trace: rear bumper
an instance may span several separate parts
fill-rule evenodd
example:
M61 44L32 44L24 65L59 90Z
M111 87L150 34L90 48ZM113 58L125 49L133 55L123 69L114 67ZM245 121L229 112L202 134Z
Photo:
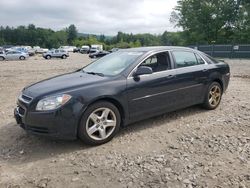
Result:
M226 74L223 76L223 87L224 85L223 91L225 92L227 89L229 84L230 78L230 72Z

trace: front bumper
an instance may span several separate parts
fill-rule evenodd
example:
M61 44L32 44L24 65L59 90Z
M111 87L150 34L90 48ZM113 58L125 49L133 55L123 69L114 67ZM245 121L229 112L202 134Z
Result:
M78 103L65 105L64 107L53 111L41 112L33 111L29 111L29 108L22 103L23 102L18 101L18 106L14 110L14 117L17 123L25 130L29 133L39 135L52 137L61 139L72 140L77 138L77 131L78 125L81 115L81 110L83 106Z

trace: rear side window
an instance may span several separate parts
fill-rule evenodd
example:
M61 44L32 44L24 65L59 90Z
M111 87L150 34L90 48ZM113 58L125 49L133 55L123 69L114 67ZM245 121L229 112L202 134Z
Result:
M176 64L176 68L179 68L191 66L202 64L204 64L204 62L199 56L199 61L198 59L198 55L197 57L194 53L190 52L182 51L173 51L172 53L175 59Z
M204 53L205 57L212 63L219 63L219 61L209 55Z
M197 54L195 54L195 55L197 59L197 64L205 64L204 60Z

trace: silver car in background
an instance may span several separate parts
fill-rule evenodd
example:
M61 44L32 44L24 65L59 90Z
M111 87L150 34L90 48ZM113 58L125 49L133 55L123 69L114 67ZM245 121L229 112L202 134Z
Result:
M28 58L29 57L29 53L28 55L27 53L13 50L14 51L9 51L5 53L5 52L0 53L0 61L7 60L24 60Z
M45 59L58 58L67 59L65 58L69 57L69 53L67 51L59 49L55 50L51 50L43 54L43 56Z

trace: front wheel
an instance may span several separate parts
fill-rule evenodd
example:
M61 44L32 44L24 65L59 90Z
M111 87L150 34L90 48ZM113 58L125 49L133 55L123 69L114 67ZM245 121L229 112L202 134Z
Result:
M0 57L0 61L4 61L6 59L4 57Z
M91 145L100 145L110 141L113 138L120 128L121 118L119 111L112 103L102 101L93 104L86 110L81 120L78 130L78 135L81 140L85 143Z
M51 59L51 57L52 56L48 55L47 54L46 59Z
M217 82L213 82L209 87L205 97L205 100L203 104L204 108L205 108L209 110L213 110L213 109L217 108L220 103L222 95L222 89L221 85Z
M64 55L63 54L62 59L66 59L67 57L68 56Z

